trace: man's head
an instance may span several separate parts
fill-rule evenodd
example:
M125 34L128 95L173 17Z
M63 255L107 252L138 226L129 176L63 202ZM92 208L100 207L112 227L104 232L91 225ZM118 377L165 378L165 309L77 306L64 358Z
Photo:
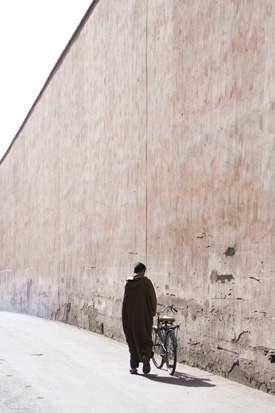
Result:
M134 269L134 273L137 274L144 275L144 274L146 270L146 266L142 263L138 262L135 266Z

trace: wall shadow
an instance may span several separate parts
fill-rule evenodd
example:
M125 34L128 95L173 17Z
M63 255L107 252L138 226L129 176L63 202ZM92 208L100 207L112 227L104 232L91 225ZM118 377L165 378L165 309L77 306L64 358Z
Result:
M211 379L201 378L182 373L179 373L175 372L174 376L160 376L156 374L143 375L146 379L157 382L162 383L173 385L183 386L188 387L215 387L216 385L211 383Z

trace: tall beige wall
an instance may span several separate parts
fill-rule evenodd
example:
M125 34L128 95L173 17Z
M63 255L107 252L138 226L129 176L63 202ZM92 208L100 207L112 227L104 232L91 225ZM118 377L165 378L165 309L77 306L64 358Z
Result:
M161 303L174 303L179 309L177 320L180 324L179 360L274 393L274 368L266 359L264 351L275 346L275 309L272 291L275 271L274 248L275 151L274 140L275 71L274 44L275 6L273 1L195 0L121 0L117 2L98 0L92 8L58 64L0 166L1 211L0 220L0 309L22 312L63 321L122 340L121 305L124 281L136 261L145 262Z

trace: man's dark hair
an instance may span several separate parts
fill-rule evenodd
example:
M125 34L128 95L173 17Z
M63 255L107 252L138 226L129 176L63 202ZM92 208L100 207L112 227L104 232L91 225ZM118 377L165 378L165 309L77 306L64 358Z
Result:
M135 274L139 273L144 270L146 270L146 266L142 263L138 262L135 266L134 268L134 272Z

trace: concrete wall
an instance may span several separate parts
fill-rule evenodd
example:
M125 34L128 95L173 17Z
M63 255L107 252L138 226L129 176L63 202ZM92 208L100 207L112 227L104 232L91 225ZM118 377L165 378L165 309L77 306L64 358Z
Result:
M1 211L0 218L0 309L24 312L38 316L64 321L124 341L121 325L121 304L124 282L136 261L145 262L161 303L174 303L179 309L177 320L180 324L179 361L203 368L266 391L275 393L274 368L266 359L264 351L275 346L275 310L273 292L275 267L274 252L275 146L274 141L275 71L274 40L275 6L273 1L241 0L200 1L188 0L121 0L117 2L99 0L94 3L55 68L0 166Z

